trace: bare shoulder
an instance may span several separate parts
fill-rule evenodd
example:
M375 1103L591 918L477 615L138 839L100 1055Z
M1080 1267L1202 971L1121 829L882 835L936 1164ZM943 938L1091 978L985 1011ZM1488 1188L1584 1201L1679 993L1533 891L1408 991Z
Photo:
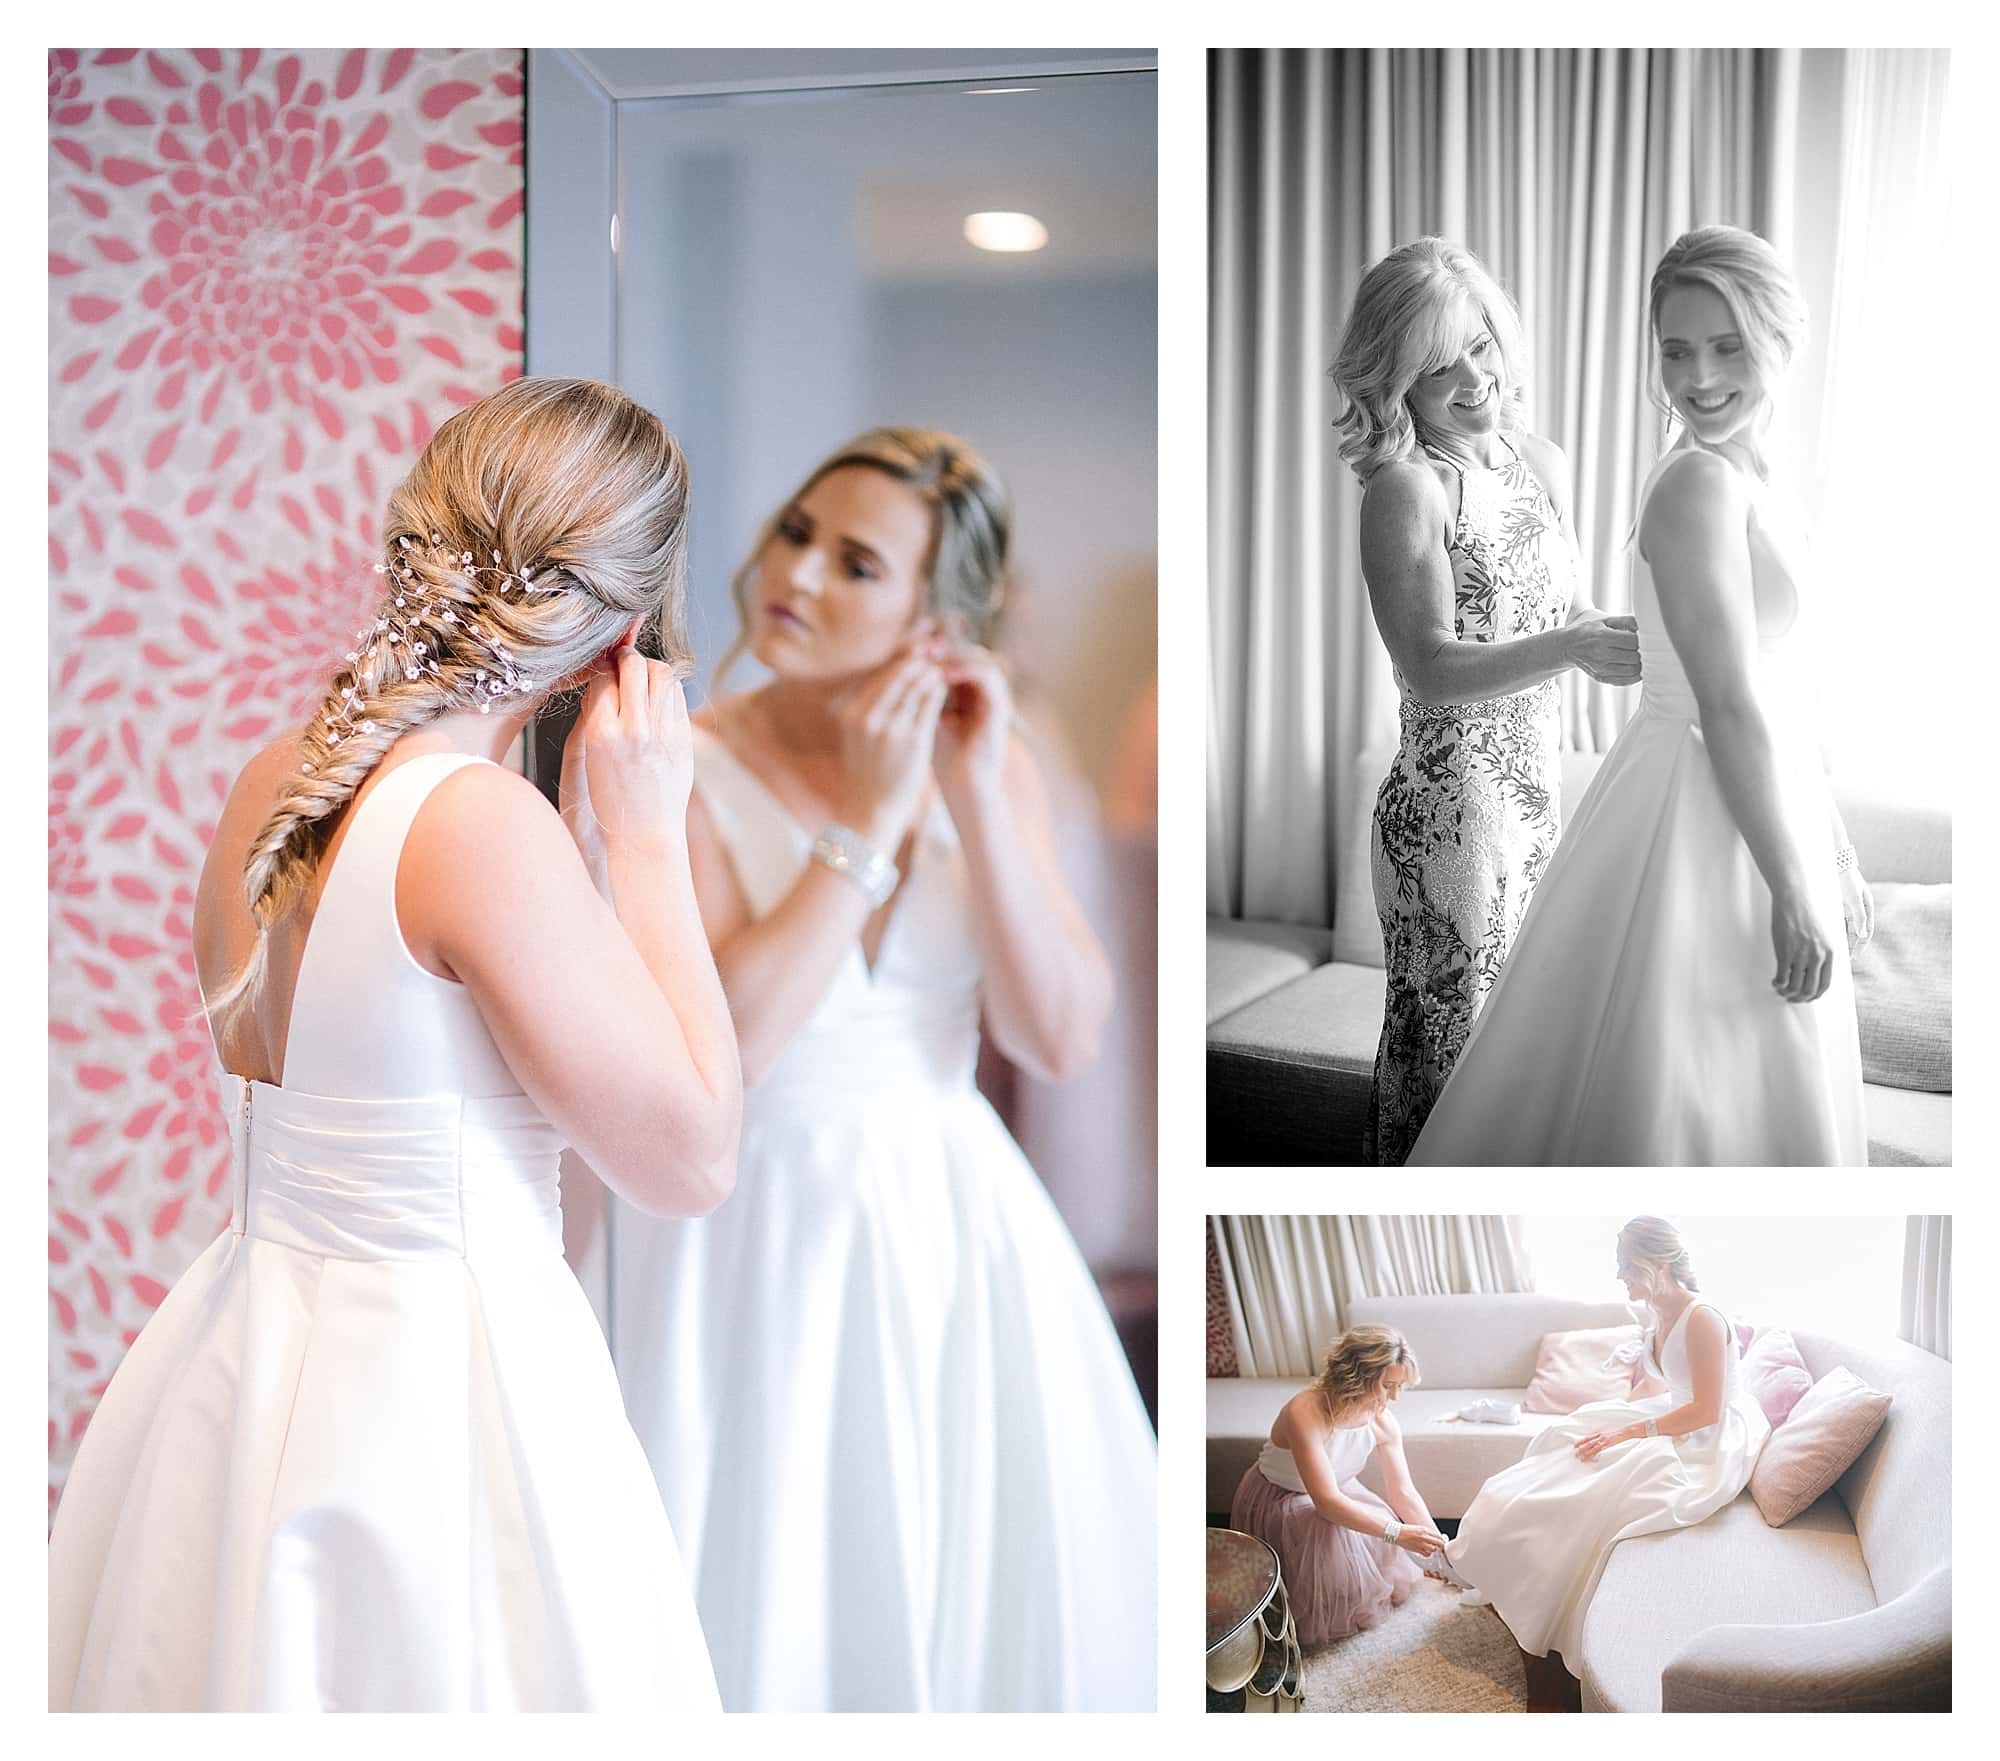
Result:
M1399 1423L1392 1411L1385 1407L1373 1416L1372 1427L1377 1443L1389 1447L1399 1447L1402 1441L1402 1431Z
M1424 458L1412 458L1386 463L1369 476L1363 491L1362 514L1363 522L1394 523L1434 519L1441 521L1447 510L1448 498L1437 468Z
M1310 1438L1322 1434L1327 1427L1324 1401L1315 1386L1309 1386L1287 1400L1280 1413L1294 1436Z
M241 817L253 816L260 824L289 782L299 774L303 736L301 730L292 730L265 744L244 766L233 785L224 810L225 822Z
M1748 488L1741 474L1724 459L1705 450L1689 448L1681 459L1669 465L1656 481L1642 513L1639 531L1641 553L1650 555L1654 543L1709 539L1746 527L1749 507Z
M1691 1339L1701 1339L1717 1344L1723 1343L1728 1331L1728 1324L1720 1311L1704 1302L1698 1304L1688 1316L1685 1324Z

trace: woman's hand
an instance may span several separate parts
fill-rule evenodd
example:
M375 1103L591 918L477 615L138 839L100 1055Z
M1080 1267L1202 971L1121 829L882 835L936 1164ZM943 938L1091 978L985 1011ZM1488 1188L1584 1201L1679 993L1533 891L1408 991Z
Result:
M1003 784L1013 713L1010 687L998 658L989 651L973 645L953 646L941 643L935 649L950 693L939 721L933 763L940 787L949 805L994 798Z
M1628 1424L1621 1427L1579 1439L1574 1446L1574 1453L1583 1461L1591 1461L1616 1444L1646 1436L1643 1424Z
M1772 986L1786 1002L1801 1003L1814 1001L1825 992L1832 974L1832 945L1803 891L1786 890L1773 892L1771 929L1776 968Z
M841 696L835 707L846 787L837 809L843 822L888 853L897 849L914 818L928 779L941 714L949 691L943 671L933 658L927 635L918 635Z
M1394 1544L1406 1551L1421 1557L1426 1557L1443 1551L1448 1542L1442 1534L1417 1525L1404 1523Z
M1856 864L1840 872L1842 911L1850 956L1858 953L1872 938L1874 927L1874 908L1872 892Z
M642 657L630 644L621 644L597 664L565 746L559 795L564 819L585 851L594 828L610 843L637 837L682 837L694 769L691 733L682 685L669 665Z
M1627 686L1641 679L1641 666L1635 617L1623 614L1608 614L1594 610L1575 617L1564 626L1566 661L1599 682Z

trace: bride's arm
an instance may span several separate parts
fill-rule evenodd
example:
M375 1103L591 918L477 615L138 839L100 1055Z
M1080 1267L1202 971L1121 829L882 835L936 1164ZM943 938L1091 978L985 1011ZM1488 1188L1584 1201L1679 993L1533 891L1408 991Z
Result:
M1386 1500L1401 1519L1436 1532L1437 1525L1416 1487L1408 1467L1399 1424L1392 1414L1385 1411L1376 1421L1377 1456L1382 1461Z
M1748 492L1740 475L1718 456L1700 452L1673 467L1652 493L1641 523L1638 545L1652 572L1667 632L1690 680L1700 709L1701 729L1725 803L1772 895L1772 937L1777 966L1773 986L1789 1002L1811 1002L1823 993L1831 976L1831 945L1810 904L1810 862L1786 816L1773 739L1755 684L1756 653L1753 580L1748 543Z
M1581 1439L1574 1450L1583 1459L1590 1460L1613 1444L1650 1435L1671 1438L1716 1425L1723 1413L1726 1376L1727 1324L1716 1310L1703 1306L1686 1316L1684 1345L1688 1356L1693 1387L1691 1400L1654 1417L1650 1432L1645 1422L1637 1422Z

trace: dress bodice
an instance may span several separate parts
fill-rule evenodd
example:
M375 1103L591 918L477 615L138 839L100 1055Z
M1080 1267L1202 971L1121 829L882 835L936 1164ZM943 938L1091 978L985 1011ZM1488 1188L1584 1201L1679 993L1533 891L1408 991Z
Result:
M1725 1330L1723 1407L1726 1412L1748 1398L1741 1376L1741 1350L1736 1331L1726 1316L1712 1304L1698 1300L1690 1303L1668 1330L1662 1342L1655 1327L1647 1327L1643 1337L1643 1364L1651 1378L1665 1383L1670 1391L1670 1405L1682 1405L1694 1398L1694 1381L1686 1347L1687 1323L1697 1308L1709 1308L1722 1320ZM1716 1427L1687 1434L1687 1442L1698 1443L1714 1434Z
M1576 594L1577 561L1547 490L1519 452L1503 439L1504 461L1493 467L1468 466L1443 454L1428 455L1450 466L1459 476L1458 510L1448 548L1454 591L1453 630L1460 641L1513 640L1559 626L1568 615ZM1406 707L1416 704L1399 672L1396 680ZM1538 685L1515 697L1554 697ZM1469 706L1440 706L1460 713Z
M1809 536L1803 513L1792 499L1750 474L1742 474L1750 496L1749 537L1760 687L1768 694L1791 695L1803 601L1799 588L1809 561ZM1641 706L1649 713L1691 721L1699 720L1698 704L1683 663L1667 632L1651 570L1635 541L1633 605L1643 666ZM1647 504L1665 475L1696 449L1672 449L1655 465L1640 493L1638 527Z
M394 1259L562 1249L558 1173L562 1138L517 1084L464 986L426 971L407 949L395 913L395 879L407 832L431 791L462 766L486 761L459 754L430 754L408 761L383 777L357 805L321 891L296 978L281 1085L249 1081L226 1071L220 1079L232 1137L235 1187L232 1226L238 1232L341 1259Z
M1373 1423L1365 1421L1361 1425L1336 1427L1327 1434L1324 1450L1329 1471L1338 1486L1357 1477L1374 1452L1376 1442ZM1304 1493L1306 1489L1292 1451L1267 1439L1260 1452L1257 1465L1260 1472L1273 1483L1291 1491Z
M898 1094L971 1088L980 1033L980 962L971 931L965 861L949 811L935 798L919 825L909 872L896 895L872 969L857 938L818 1005L750 1095L753 1108L759 1095L809 1086L831 1104L877 1105L885 1088ZM695 728L695 784L754 917L766 916L784 899L810 861L817 828L808 829L716 735Z

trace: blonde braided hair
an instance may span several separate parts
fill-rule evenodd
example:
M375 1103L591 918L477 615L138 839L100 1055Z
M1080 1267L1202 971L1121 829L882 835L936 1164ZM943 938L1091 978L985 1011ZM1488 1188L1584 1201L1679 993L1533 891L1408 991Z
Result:
M303 897L341 813L396 740L451 711L479 709L562 686L617 642L636 619L656 625L664 658L684 674L690 660L684 629L687 469L680 446L655 416L612 386L581 379L523 378L453 415L438 428L406 480L389 496L383 533L386 591L301 737L299 770L282 791L246 855L243 887L258 932L250 956L208 1004L217 1029L256 996L266 974L270 931Z

